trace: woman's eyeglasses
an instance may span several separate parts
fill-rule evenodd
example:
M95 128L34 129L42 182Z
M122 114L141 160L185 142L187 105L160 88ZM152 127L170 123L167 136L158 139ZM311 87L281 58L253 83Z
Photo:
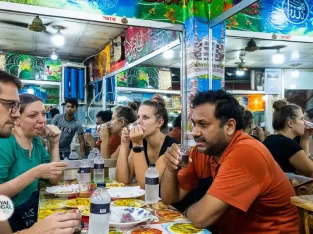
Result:
M9 110L11 110L11 114L15 114L19 109L21 105L20 102L12 100L2 99L0 97L0 103L4 106Z

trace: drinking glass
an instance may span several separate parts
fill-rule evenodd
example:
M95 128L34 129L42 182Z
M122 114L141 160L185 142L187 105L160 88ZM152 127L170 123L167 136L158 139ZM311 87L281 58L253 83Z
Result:
M313 123L309 121L305 121L305 128L307 129L311 129L309 130L313 129Z
M134 123L130 123L127 127L129 131L130 130L138 125L136 122L132 122Z
M179 166L182 167L187 167L189 162L189 159L190 147L187 145L180 144L179 146L180 148L180 153L179 162L180 160Z

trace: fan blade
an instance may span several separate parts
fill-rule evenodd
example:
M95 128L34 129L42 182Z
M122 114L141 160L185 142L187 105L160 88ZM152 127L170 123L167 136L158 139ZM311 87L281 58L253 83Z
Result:
M54 23L55 22L50 22L48 23L44 23L44 27L45 25L46 27Z
M48 34L50 37L53 33L50 32L45 30L44 32L43 30L43 33Z
M264 47L260 47L257 49L262 50L274 50L277 49L275 50L281 49L286 47L288 46L282 45L277 45L279 46L274 46Z
M2 23L16 26L26 28L28 28L28 24L26 23L17 22L5 20L1 20L0 23Z

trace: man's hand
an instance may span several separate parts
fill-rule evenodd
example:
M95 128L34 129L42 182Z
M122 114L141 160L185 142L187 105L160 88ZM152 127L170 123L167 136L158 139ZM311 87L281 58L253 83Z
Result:
M81 223L81 215L76 213L57 213L52 215L51 215L42 220L41 220L36 223L30 228L24 232L21 233L30 234L71 234L75 232L75 227L80 227Z
M178 169L180 154L180 149L178 145L177 144L173 144L172 146L168 148L166 152L164 154L164 163L167 169L171 171L177 171Z
M59 144L60 139L61 135L61 131L59 130L57 126L51 125L46 125L45 129L44 130L44 137L46 137L48 141L52 144Z

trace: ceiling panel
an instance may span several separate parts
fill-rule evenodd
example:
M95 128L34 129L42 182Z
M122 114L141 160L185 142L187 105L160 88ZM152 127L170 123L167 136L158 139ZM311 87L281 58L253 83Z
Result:
M99 51L96 49L89 48L75 47L72 53L71 53L74 57L75 55L78 56L84 55L88 54L89 56L93 55Z
M94 48L98 49L104 47L102 46L110 41L107 39L96 39L85 37L84 37L82 38L77 42L76 46L79 47L90 48Z
M88 24L90 25L87 25L86 30L85 30L83 35L84 37L100 39L113 39L118 35L124 32L125 28L118 28L106 27L92 24Z
M92 55L100 50L112 39L124 32L127 27L128 26L120 25L116 28L108 27L107 24L96 23L94 24L87 21L79 21L52 17L40 16L40 17L44 24L49 24L46 29L50 34L42 32L34 32L26 28L11 25L3 23L0 23L0 49L9 50L17 50L32 54L40 53L40 56L50 56L52 49L56 48L56 51L62 54L66 54L74 57L84 59ZM30 15L0 11L0 20L7 20L22 23L31 24L36 15ZM57 27L62 27L61 32L65 38L65 45L57 49L52 43L50 36L57 32Z

